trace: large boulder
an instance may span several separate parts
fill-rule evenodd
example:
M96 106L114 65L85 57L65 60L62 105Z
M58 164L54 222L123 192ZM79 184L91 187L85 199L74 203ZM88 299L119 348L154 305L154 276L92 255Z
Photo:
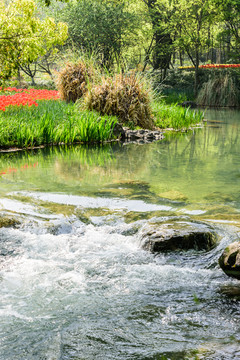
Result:
M209 250L215 246L217 239L217 237L213 230L209 225L202 223L198 222L180 221L168 221L170 222L149 224L144 227L141 232L140 236L141 244L143 249L148 250L152 252L161 252L181 250L187 250L191 249L200 250Z
M240 242L234 242L227 247L219 259L219 264L222 269L228 276L236 278L240 280Z

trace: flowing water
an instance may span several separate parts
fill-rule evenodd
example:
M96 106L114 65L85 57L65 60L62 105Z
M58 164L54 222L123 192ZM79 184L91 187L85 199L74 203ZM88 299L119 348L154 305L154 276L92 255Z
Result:
M205 116L209 121L203 128L168 136L162 141L144 145L130 144L126 145L114 144L98 147L77 146L70 148L41 149L30 152L0 153L0 193L1 221L12 221L9 227L0 227L0 360L38 360L143 359L147 360L174 359L240 359L240 282L227 277L218 266L218 259L226 245L240 238L240 166L239 159L240 137L240 112L229 111L207 111ZM143 250L139 238L139 230L152 219L160 221L171 219L193 220L211 224L220 238L217 246L209 252L200 251L173 252L156 255Z

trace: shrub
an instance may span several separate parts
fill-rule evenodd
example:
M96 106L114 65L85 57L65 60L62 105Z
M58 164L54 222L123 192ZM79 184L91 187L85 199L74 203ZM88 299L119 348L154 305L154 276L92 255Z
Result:
M219 107L228 106L239 106L240 102L240 93L236 79L230 74L218 74L209 79L206 83L204 83L201 89L197 98L197 102L199 105L210 106L221 106Z
M102 114L113 115L117 116L120 122L132 127L137 126L144 128L152 128L153 124L149 93L142 82L133 74L129 75L118 74L113 77L102 78L102 84L93 86L86 95L84 100L86 107L90 110L95 110Z
M89 82L93 76L93 70L89 65L88 67L84 61L80 61L77 63L68 63L64 69L59 73L57 84L61 99L67 102L75 102L79 99L85 94L87 90L87 86Z

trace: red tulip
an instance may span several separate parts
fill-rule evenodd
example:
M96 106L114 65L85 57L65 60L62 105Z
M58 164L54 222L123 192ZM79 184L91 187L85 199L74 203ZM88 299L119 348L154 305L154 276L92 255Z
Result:
M3 90L10 92L14 92L14 94L12 95L1 95L0 98L0 110L5 111L6 107L11 106L34 106L32 105L38 106L38 104L35 100L44 100L59 99L59 95L58 91L54 90L49 90L27 89L20 89L12 88L8 87Z

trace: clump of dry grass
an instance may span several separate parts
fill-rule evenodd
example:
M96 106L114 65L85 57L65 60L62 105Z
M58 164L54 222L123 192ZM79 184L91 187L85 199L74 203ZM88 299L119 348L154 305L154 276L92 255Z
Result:
M101 114L113 115L117 116L120 122L132 126L137 126L150 129L154 126L152 117L152 113L150 103L149 91L144 88L144 84L133 74L129 75L118 74L113 77L102 78L102 82L91 87L85 96L84 101L87 109L97 111Z
M240 92L233 78L227 74L219 75L210 79L208 82L204 83L201 89L197 98L197 102L199 105L220 107L227 106L234 107L239 106L240 100Z
M65 67L61 71L58 77L57 84L61 99L67 102L75 102L83 96L87 91L88 83L92 80L93 76L93 71L92 67L88 66L84 61L80 61L76 63L67 63Z

